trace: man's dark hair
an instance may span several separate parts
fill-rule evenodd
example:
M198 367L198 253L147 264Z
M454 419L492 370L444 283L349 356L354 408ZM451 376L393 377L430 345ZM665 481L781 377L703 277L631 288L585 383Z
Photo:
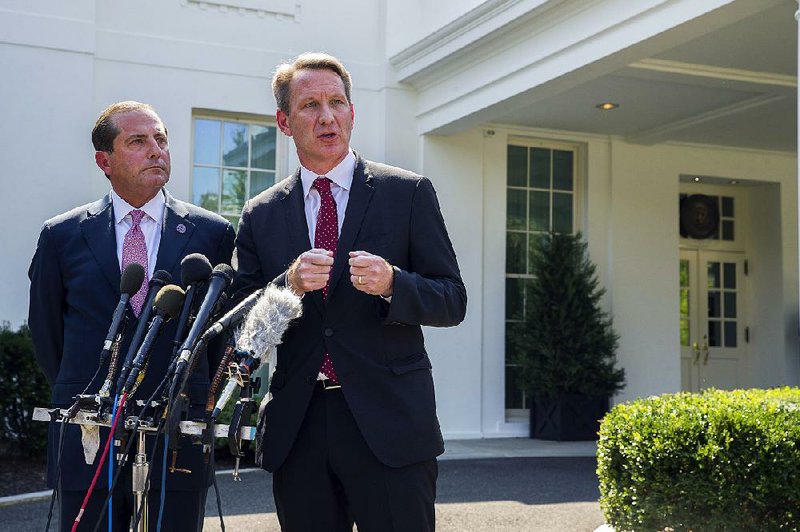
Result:
M92 142L96 151L101 151L109 153L113 153L113 141L119 133L119 129L114 122L114 117L119 114L134 111L147 111L157 115L154 109L151 105L133 101L123 101L111 105L104 110L97 120L92 131Z
M352 103L351 96L352 81L349 73L337 58L329 54L321 52L307 52L298 56L290 63L283 63L277 67L272 80L272 88L278 108L283 112L288 115L290 111L290 84L296 72L303 69L330 70L337 74L342 79L348 103Z

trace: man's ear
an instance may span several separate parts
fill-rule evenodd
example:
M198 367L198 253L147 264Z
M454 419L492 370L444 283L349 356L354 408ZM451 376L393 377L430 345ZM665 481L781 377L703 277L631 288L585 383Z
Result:
M96 151L95 156L95 160L97 165L106 176L110 175L111 170L109 157L109 153L102 151Z
M291 137L292 135L290 127L288 121L288 115L286 114L279 108L276 112L276 116L277 124L280 130L287 136Z

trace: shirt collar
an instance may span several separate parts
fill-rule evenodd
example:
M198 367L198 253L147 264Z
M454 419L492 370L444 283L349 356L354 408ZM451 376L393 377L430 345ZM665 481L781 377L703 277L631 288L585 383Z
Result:
M324 175L338 186L344 189L349 190L352 184L353 176L356 164L356 160L353 150L349 149L347 154L343 160L335 167ZM300 171L304 197L307 197L314 181L319 175L302 166Z
M163 191L159 191L156 195L139 209L145 212L153 220L160 224L163 218L165 203L165 199ZM123 199L112 189L111 194L115 224L119 224L123 218L128 215L131 211L136 209Z

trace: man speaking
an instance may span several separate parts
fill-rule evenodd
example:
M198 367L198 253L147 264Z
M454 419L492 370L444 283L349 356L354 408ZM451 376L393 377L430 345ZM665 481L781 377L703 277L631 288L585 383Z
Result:
M369 161L352 151L349 144L354 118L350 76L340 61L330 55L314 53L301 55L292 63L278 66L273 79L279 129L293 138L301 166L294 174L249 201L243 209L234 260L241 281L254 290L272 281L303 295L303 316L287 331L279 348L270 393L259 428L263 437L261 466L273 472L274 498L283 531L328 530L352 530L354 520L361 531L433 530L438 457L444 449L436 412L430 360L423 341L421 326L454 326L463 320L466 309L466 293L431 181L405 170Z
M181 259L192 252L205 255L212 264L230 262L235 234L230 224L220 216L174 198L164 189L170 175L170 155L166 129L151 105L128 101L111 105L99 117L92 132L96 163L110 181L111 191L101 199L45 221L29 271L31 283L29 321L37 359L52 388L52 407L66 408L86 388L95 373L113 312L120 298L121 271L133 261L144 266L145 278L139 291L130 298L126 311L129 319L128 332L135 328L149 282L156 270L164 270L180 280ZM163 526L168 530L194 530L201 519L207 485L199 446L183 445L173 473L167 473L166 494L151 493L149 515L153 523L158 515L160 501L164 502ZM68 425L60 461L60 530L70 530L99 461L87 465L79 426ZM153 349L145 378L137 391L137 398L147 399L164 375L171 356L176 326L166 327ZM128 530L134 511L129 463L113 493L112 518L114 530ZM100 511L107 494L107 474L103 473L81 520L81 530L92 530L99 519L107 519ZM203 358L189 381L190 403L204 404L209 380L209 361ZM56 488L59 426L52 422L49 434L48 487ZM119 352L126 353L131 334L127 334ZM94 394L102 383L95 380L87 391ZM99 447L101 453L108 433L104 429ZM160 467L155 467L154 478L160 477Z

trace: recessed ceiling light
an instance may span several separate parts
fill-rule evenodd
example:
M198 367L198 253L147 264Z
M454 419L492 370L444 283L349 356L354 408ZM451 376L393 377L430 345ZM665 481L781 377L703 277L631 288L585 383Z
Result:
M731 185L735 185L739 184L739 181L734 179L735 180L730 180L729 183Z
M602 102L604 103L600 103L595 106L597 108L605 111L617 109L620 105L618 103L606 102Z
M700 182L701 180L701 178L699 177L694 177L693 180L695 182Z

